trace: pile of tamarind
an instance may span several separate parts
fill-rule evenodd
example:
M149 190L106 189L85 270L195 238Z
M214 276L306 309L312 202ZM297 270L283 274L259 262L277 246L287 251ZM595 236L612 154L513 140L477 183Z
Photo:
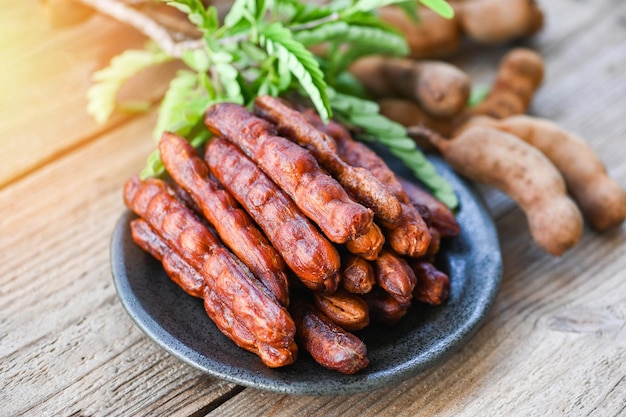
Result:
M502 57L489 92L483 100L473 107L468 106L471 87L470 77L459 68L441 59L458 51L463 37L479 44L500 44L536 34L543 24L543 12L533 0L465 0L452 2L456 15L448 21L425 9L420 10L420 23L412 22L404 12L392 6L383 9L380 14L388 22L403 31L411 48L411 56L407 58L372 56L357 61L350 70L379 104L384 115L406 126L409 133L422 147L438 150L453 169L469 179L495 187L511 197L526 214L531 235L538 245L552 255L560 256L579 242L586 220L593 229L602 232L619 227L626 218L626 193L623 186L609 176L604 165L590 145L577 135L546 119L526 114L534 95L544 79L544 60L538 52L524 47L513 48ZM478 16L487 14L508 17L500 19L479 20Z

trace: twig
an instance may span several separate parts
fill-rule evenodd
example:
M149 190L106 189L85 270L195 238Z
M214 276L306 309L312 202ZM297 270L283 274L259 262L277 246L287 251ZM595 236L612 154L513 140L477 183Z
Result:
M131 26L139 31L151 39L166 53L172 57L180 59L185 51L202 48L204 44L203 39L194 39L177 42L173 40L170 32L151 18L129 6L115 0L77 0L82 3L93 8L101 14L106 15Z

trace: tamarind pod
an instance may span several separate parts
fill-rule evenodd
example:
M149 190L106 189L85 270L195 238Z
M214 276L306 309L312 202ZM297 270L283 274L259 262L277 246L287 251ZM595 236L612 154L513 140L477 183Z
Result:
M409 263L415 274L416 278L416 284L413 293L413 298L418 301L432 305L440 305L448 299L450 292L450 281L448 275L436 268L431 262L417 261L410 261Z
M401 207L396 197L377 179L366 169L352 166L346 163L337 155L336 146L332 138L310 124L303 115L286 105L279 99L269 96L260 96L255 99L254 105L256 114L276 125L280 134L309 150L321 166L333 176L355 200L372 210L376 216L386 223L394 225L398 222L401 212Z
M212 291L208 285L205 289L204 300L204 307L207 314L216 325L218 329L238 346L259 356L265 366L272 368L276 368L286 366L294 363L297 358L298 350L297 346L294 340L284 345L279 345L268 343L258 340L248 327L243 324L236 313L237 311L230 307L223 300L218 292Z
M443 61L423 60L415 60L408 58L395 58L379 55L372 55L360 59L350 66L350 71L363 85L368 92L375 97L400 97L409 99L419 104L426 113L435 117L446 118L454 117L465 110L470 94L470 80L466 73L453 65Z
M379 9L378 13L381 20L397 29L405 36L409 49L409 55L413 58L421 59L426 58L439 58L448 57L459 51L463 35L457 17L446 19L426 7L419 7L419 22L413 21L401 8L394 6L387 6Z
M565 182L561 174L547 157L536 148L514 135L487 126L469 126L450 141L430 132L431 141L440 151L450 166L462 175L472 180L494 186L510 196L526 214L531 234L539 246L551 254L559 256L577 244L580 238L583 224L581 212L572 200L567 196Z
M342 259L342 275L341 284L342 288L349 292L357 294L364 294L371 291L376 281L374 270L370 262L359 256L350 255Z
M369 362L366 345L353 334L334 324L331 320L309 303L300 300L292 301L292 314L296 323L298 343L311 354L315 361L326 368L346 374L355 374L368 366Z
M399 255L411 257L420 257L426 254L432 239L429 229L424 220L413 205L402 203L403 213L401 217L400 224L394 228L386 229L385 234L386 240L394 251Z
M337 250L327 239L323 237L286 194L273 182L248 158L234 145L224 139L218 138L211 141L207 148L205 157L210 169L226 189L234 196L261 228L292 271L307 287L318 291L333 292L338 288L340 260Z
M180 203L171 193L171 189L161 180L150 179L143 182L134 176L124 186L124 199L127 206L146 221L163 239L171 247L176 249L183 259L202 274L206 285L221 298L228 308L237 313L238 319L259 341L277 347L285 348L292 344L295 331L294 324L286 309L279 304L269 293L267 289L253 276L245 265L220 243L218 239L200 222L188 208Z
M441 237L451 237L459 235L461 230L459 225L453 212L444 204L427 191L414 183L403 178L397 177L409 199L415 205L422 205L426 207L430 214L430 224L440 233Z
M318 116L310 112L304 112L305 117L315 126L333 137L337 144L338 153L343 160L354 166L359 166L367 169L386 186L390 189L400 202L402 209L400 221L396 226L381 223L384 229L385 239L397 253L412 257L418 257L425 254L430 243L431 237L426 224L419 214L411 204L396 176L383 160L373 151L364 144L353 140L348 132L341 126L331 121L326 125L322 123Z
M377 258L385 243L385 238L381 229L373 222L369 230L360 236L354 239L348 240L345 244L346 249L353 254L357 255L367 260L373 260Z
M397 300L400 304L409 305L412 298L412 293L416 283L416 278L413 271L405 259L398 256L387 250L383 250L374 262L375 275L377 284Z
M205 311L221 332L229 338L237 345L258 355L266 366L273 367L285 366L294 362L297 355L297 347L294 341L284 348L280 345L276 347L259 341L239 320L217 294L210 286L205 284L202 274L183 259L175 249L171 248L163 238L157 234L145 220L140 218L131 221L131 228L133 239L141 247L157 259L161 261L166 272L171 279L190 295L204 299Z
M584 215L592 227L598 231L604 231L618 227L626 221L626 192L621 184L609 176L603 163L598 156L585 140L579 136L567 131L555 123L548 120L524 115L519 115L500 120L480 120L474 123L485 124L515 135L538 149L550 159L564 177L568 189Z
M340 289L332 294L327 294L316 292L313 293L313 299L315 306L333 322L340 327L348 331L354 331L364 329L369 323L369 315L367 303L358 295Z
M207 165L197 154L194 148L182 137L167 132L162 135L158 148L165 168L172 177L192 198L204 216L215 229L223 242L250 270L282 305L287 306L289 301L288 279L285 271L286 267L281 257L245 211L239 205L233 197L217 183L211 179Z
M477 0L451 3L458 18L459 24L464 35L481 44L494 44L506 42L529 36L535 33L543 26L543 13L534 0L510 0L506 1L496 0Z
M353 166L360 167L367 169L397 197L400 202L409 202L402 196L402 189L393 172L379 156L366 145L353 139L347 129L343 126L331 120L325 124L318 115L310 109L304 109L301 114L314 126L318 129L334 139L338 155L347 163Z
M369 292L362 295L367 304L371 320L388 325L393 325L402 319L407 313L409 305L401 303L395 298L380 287L376 286Z
M209 108L205 116L205 123L212 132L222 136L235 144L251 159L282 189L290 196L303 213L319 226L324 233L331 241L341 244L360 235L369 228L373 220L372 211L350 199L343 187L331 177L323 173L314 157L306 150L291 141L275 135L275 130L270 123L253 115L244 107L230 103L219 103Z
M150 226L145 220L139 218L131 221L130 225L132 238L140 247L162 263L167 275L180 287L188 294L195 297L203 298L205 285L204 280L201 274L186 263L178 253L167 245L167 244Z
M485 115L500 119L514 115L526 113L533 96L543 79L544 73L544 65L542 57L536 52L527 48L515 48L506 54L501 60L490 92L484 100L469 111L470 115Z
M380 108L380 113L390 119L406 127L408 136L415 140L418 145L422 150L426 151L435 149L429 141L425 140L420 141L421 137L413 137L411 134L411 127L415 126L424 127L429 129L435 131L445 137L449 137L452 133L455 127L456 118L441 118L432 116L423 110L420 105L411 100L400 98L382 98L376 101Z

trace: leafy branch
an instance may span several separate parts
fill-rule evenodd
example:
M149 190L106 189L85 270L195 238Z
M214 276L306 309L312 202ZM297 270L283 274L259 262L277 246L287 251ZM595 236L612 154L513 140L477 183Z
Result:
M415 13L415 3L410 0L334 0L323 6L313 6L294 0L235 0L226 15L220 20L215 6L205 7L201 0L162 0L163 4L173 7L184 14L197 33L197 37L175 40L174 34L151 18L129 5L113 0L78 0L116 19L134 26L151 39L157 47L139 51L127 51L112 60L110 66L94 73L94 83L88 93L88 111L100 122L105 122L116 106L116 94L125 81L146 68L173 59L182 60L189 68L178 73L172 80L160 106L158 119L153 135L158 139L164 130L180 134L196 145L202 144L209 135L202 122L204 112L210 105L220 102L233 102L248 105L258 96L265 94L298 96L316 109L322 119L326 121L335 116L361 132L361 138L381 143L413 169L417 176L452 208L457 204L454 194L407 135L405 128L380 115L377 104L350 95L362 89L346 70L357 58L371 54L404 55L409 51L402 33L380 21L375 11L382 6L397 5L410 13ZM149 157L141 176L158 176L165 171L156 150ZM452 10L445 0L418 0L443 16ZM315 56L311 50L314 45L319 52Z

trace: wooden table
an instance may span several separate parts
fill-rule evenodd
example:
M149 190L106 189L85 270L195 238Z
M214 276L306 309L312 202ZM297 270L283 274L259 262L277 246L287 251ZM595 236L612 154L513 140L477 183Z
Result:
M162 351L135 326L118 301L109 266L109 241L114 224L124 209L120 191L125 180L139 171L154 145L150 136L156 114L117 115L106 126L97 126L84 112L90 73L106 64L111 55L142 42L142 38L116 22L98 16L81 25L61 30L51 28L37 1L1 2L0 25L0 278L0 416L127 416L131 415L220 416L375 416L582 415L605 416L626 415L626 225L603 236L586 229L579 245L559 259L545 254L531 240L523 213L511 200L486 187L481 187L499 231L505 270L501 289L483 327L468 344L446 362L396 386L358 395L311 397L280 395L238 386L205 375ZM626 184L626 2L617 0L541 0L547 16L545 29L529 44L546 58L547 76L530 112L551 119L587 138L615 178ZM506 48L474 49L456 61L478 79L489 79ZM151 73L133 88L138 92L148 91L147 98L158 98L168 71Z

